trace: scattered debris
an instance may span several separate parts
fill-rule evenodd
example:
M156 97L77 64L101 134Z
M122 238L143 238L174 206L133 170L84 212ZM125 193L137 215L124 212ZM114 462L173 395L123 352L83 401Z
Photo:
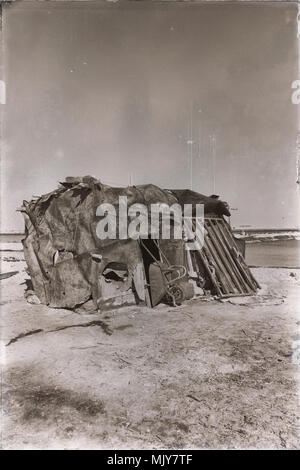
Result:
M112 335L112 331L106 323L100 320L96 320L89 322L80 324L68 325L56 328L52 330L48 330L38 329L23 333L12 339L5 345L8 346L22 338L43 332L47 333L61 331L69 328L84 327L95 326L99 326L103 329L104 333L108 335Z
M8 346L13 343L17 342L19 339L36 334L45 331L42 329L35 329L37 330L32 330L28 332L24 333L22 333L19 335L10 340L6 345L7 346Z
M120 356L119 355L118 353L114 353L114 354L120 361L129 365L133 365L132 364L124 359Z
M29 291L25 291L25 297L28 303L37 305L41 303L39 299L36 295L33 290L27 290Z
M244 335L250 339L250 341L252 341L254 340L250 337L252 336L250 336L246 333L244 329L240 330L244 333Z
M201 400L200 400L194 396L190 394L188 394L187 397L192 399L200 403L201 403Z
M286 441L282 436L282 431L279 431L279 435L282 447L286 448L287 444Z
M53 330L49 330L49 332L53 332L60 331L71 328L82 327L97 326L99 326L103 329L104 333L108 335L112 335L112 331L106 323L100 320L93 320L93 321L85 323L70 325L59 327Z
M131 324L124 324L126 325L121 325L117 327L114 328L114 330L118 330L122 331L128 328L132 328L134 326Z

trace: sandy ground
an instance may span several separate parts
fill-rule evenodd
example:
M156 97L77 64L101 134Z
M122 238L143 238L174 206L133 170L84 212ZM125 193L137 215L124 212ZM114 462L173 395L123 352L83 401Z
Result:
M2 326L1 349L3 390L2 397L2 445L4 449L107 449L242 448L299 448L300 276L300 270L253 268L254 274L263 287L258 296L226 301L192 301L178 308L160 307L152 310L145 308L125 308L100 314L81 314L66 310L55 310L39 305L28 304L24 297L25 264L22 260L22 253L1 252L2 272L19 271L17 275L1 281L1 296ZM10 260L11 255L20 261Z

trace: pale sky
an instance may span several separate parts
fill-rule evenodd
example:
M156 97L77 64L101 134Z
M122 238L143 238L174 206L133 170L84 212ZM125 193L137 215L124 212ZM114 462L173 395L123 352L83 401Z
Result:
M111 2L25 2L4 7L4 68L7 94L4 109L2 157L2 232L23 231L23 218L15 209L26 199L53 190L64 177L91 174L104 182L116 185L138 184L153 183L165 188L190 188L189 148L191 115L193 123L193 189L207 195L217 193L235 209L232 213L233 226L249 225L258 228L299 228L299 191L296 184L296 140L298 107L291 102L291 83L298 78L296 4L215 4ZM215 137L215 165L212 158L211 136Z

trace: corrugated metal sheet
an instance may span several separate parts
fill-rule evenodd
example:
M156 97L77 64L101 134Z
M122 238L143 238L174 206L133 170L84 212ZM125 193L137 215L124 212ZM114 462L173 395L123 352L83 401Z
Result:
M212 291L221 298L233 296L251 295L255 294L259 284L255 279L245 261L243 256L238 247L231 231L227 223L221 218L205 218L204 223L205 232L204 235L204 244L202 248L195 252L191 252L191 258L194 271L200 273L209 278L212 287ZM199 223L195 218L194 225Z

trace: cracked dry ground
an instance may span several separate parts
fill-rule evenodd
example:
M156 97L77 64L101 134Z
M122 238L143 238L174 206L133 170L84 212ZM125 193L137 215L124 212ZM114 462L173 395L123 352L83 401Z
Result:
M299 343L300 273L291 276L288 269L253 269L263 288L260 294L243 305L235 305L230 303L193 301L179 308L160 307L153 310L134 307L101 314L79 314L71 311L49 309L44 306L27 304L23 296L25 274L21 262L17 264L20 274L2 281L2 328L3 390L2 400L3 414L3 449L94 448L299 448L299 409L297 352L295 348Z

